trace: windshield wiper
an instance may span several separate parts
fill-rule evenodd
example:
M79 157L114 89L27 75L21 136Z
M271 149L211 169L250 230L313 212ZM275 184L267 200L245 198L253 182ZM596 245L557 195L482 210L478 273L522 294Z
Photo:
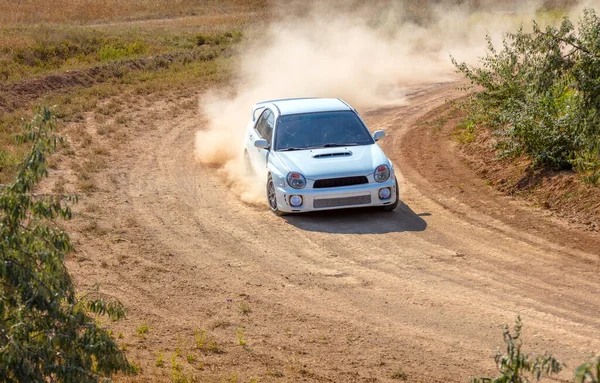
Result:
M326 148L331 147L340 147L351 146L355 146L362 145L359 143L327 143L329 144L325 144L322 146Z
M306 148L290 147L288 148L279 149L276 151L289 151L304 150L308 148Z

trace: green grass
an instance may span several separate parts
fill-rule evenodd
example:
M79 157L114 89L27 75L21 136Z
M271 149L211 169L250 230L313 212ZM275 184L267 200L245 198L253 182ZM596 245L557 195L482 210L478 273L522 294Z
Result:
M148 334L150 330L150 326L146 323L148 322L143 322L137 329L137 333L139 337L145 338L147 334Z
M457 125L454 131L454 135L457 140L460 144L468 144L474 141L477 137L476 130L476 123L470 119L466 118Z

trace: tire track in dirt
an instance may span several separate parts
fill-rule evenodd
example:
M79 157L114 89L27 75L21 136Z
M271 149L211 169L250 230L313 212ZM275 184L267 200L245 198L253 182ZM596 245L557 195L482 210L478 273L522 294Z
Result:
M445 102L460 96L453 83L419 85L410 89L408 105L369 111L363 114L370 128L388 130L382 145L399 170L402 205L391 214L366 209L278 218L264 208L244 205L227 189L217 170L193 161L193 141L199 118L192 112L157 117L157 128L143 133L143 139L132 141L107 172L117 181L109 188L112 199L93 194L90 198L111 208L102 220L134 220L120 244L90 243L84 249L91 259L99 259L105 250L127 252L127 262L98 277L107 292L123 301L130 308L129 331L142 320L151 320L154 335L131 350L152 380L169 380L169 374L154 367L155 349L170 349L181 334L192 338L194 328L209 328L222 344L225 354L203 356L206 369L197 373L203 381L216 381L234 371L266 381L391 381L392 372L402 368L411 382L464 382L469 375L494 374L493 351L502 342L500 325L513 322L518 312L524 319L527 344L531 349L552 351L572 367L600 347L598 255L546 243L533 235L519 232L499 220L481 213L435 188L429 188L404 159L405 134L418 125L418 120ZM251 352L235 345L235 329L242 326ZM75 265L78 284L92 284L84 278L90 266ZM241 301L251 306L251 313L239 313ZM282 371L283 377L275 377L268 371Z

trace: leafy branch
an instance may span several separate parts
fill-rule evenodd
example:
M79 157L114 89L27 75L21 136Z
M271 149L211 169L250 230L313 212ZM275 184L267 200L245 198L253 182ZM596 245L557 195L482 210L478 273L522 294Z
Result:
M488 36L488 54L480 60L480 66L474 67L452 60L458 71L484 90L473 95L469 108L469 119L480 125L491 129L496 139L498 157L514 157L525 155L531 158L534 166L562 169L573 169L581 174L583 180L594 185L600 184L600 43L600 19L593 9L586 9L576 28L566 16L558 27L548 26L543 30L534 21L532 33L525 33L521 27L516 33L505 34L501 49L496 49Z
M31 145L31 149L13 183L0 189L0 381L7 382L35 381L78 382L95 382L109 377L115 373L132 373L133 369L111 335L97 323L95 317L102 314L115 321L125 316L125 309L120 302L100 299L78 298L64 262L65 257L73 248L67 234L56 225L55 219L70 219L72 215L70 205L78 201L76 196L49 195L34 194L33 190L39 181L47 175L47 156L56 151L63 142L62 138L55 135L56 120L52 110L44 108L39 110L31 122L24 124L22 132L17 138L18 142Z

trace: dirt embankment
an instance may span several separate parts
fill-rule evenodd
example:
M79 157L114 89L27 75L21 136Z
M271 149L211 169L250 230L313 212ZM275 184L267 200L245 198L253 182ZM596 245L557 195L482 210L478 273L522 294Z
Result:
M531 162L522 158L513 161L496 159L492 143L492 137L483 130L462 146L459 141L464 140L467 131L455 129L464 116L449 103L425 115L418 123L418 127L405 136L403 157L427 182L428 187L445 190L444 194L475 207L486 214L528 232L545 237L549 242L576 247L593 252L599 242L598 233L600 218L600 194L597 187L585 185L574 172L531 171Z
M494 140L490 132L480 127L473 141L464 143L461 147L461 156L477 173L480 177L505 194L531 201L537 207L550 210L558 217L567 221L570 226L586 231L600 232L600 186L595 186L584 182L578 174L571 170L550 170L537 168L532 165L532 161L524 156L514 160L497 158L494 148Z
M72 92L77 89L90 87L94 85L109 82L118 84L126 74L133 71L155 70L168 67L175 63L184 63L194 61L206 61L213 60L218 54L214 49L208 48L182 52L169 53L148 58L143 58L110 62L94 66L88 69L73 70L61 73L4 85L0 91L0 115L9 112L26 107L35 101L54 94Z

